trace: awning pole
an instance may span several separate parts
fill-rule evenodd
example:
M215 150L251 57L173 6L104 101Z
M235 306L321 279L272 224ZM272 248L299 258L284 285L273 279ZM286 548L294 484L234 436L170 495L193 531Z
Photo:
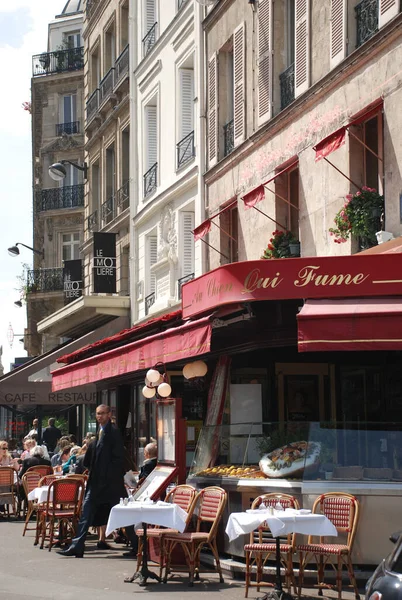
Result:
M269 188L264 185L265 190L266 189L278 197L291 206L299 211L300 210L299 207L298 207L282 196L273 190Z
M209 247L214 250L226 259L229 260L230 260L229 257L228 257L218 250L211 245L202 238L199 238L200 240L201 241Z
M226 235L235 242L237 243L237 240L234 238L220 226L215 223L215 222L211 220L212 225L213 224Z
M266 217L272 221L277 225L283 229L284 231L288 231L287 228L262 211L254 206L253 207L254 209L259 212Z
M350 135L356 139L359 142L370 152L379 160L383 162L383 158L382 158L377 154L370 148L357 136L349 130L348 126L345 127L347 128L349 135Z
M322 158L329 164L344 177L358 189L358 190L362 188L360 187L362 186L358 185L348 177L337 167L325 157Z

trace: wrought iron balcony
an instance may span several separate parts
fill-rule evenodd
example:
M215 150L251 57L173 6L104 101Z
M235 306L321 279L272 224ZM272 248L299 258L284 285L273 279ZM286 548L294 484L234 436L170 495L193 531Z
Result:
M88 216L87 221L88 231L91 232L98 231L98 220L97 211L96 209L93 213Z
M32 293L38 293L58 291L63 291L64 287L63 274L63 268L46 268L44 269L39 269L29 270L27 273L27 286L26 288L27 294Z
M295 86L294 67L294 63L279 75L280 83L281 109L282 110L286 108L290 103L294 101L295 97Z
M127 45L115 62L115 83L114 81L115 86L120 82L123 77L129 73L129 45Z
M224 134L224 156L226 156L232 152L234 148L234 119L233 119L223 126Z
M360 46L373 36L378 30L379 0L363 0L355 7L357 32L356 41L356 47Z
M194 130L180 141L177 145L177 167L178 169L188 161L195 156L194 137Z
M101 81L99 85L99 106L103 104L104 101L108 99L111 94L113 90L114 82L114 72L115 70L113 66L106 74Z
M145 315L148 315L149 311L149 310L153 304L154 304L156 299L156 295L155 292L152 292L152 293L145 297Z
M92 16L100 2L98 1L100 0L86 0L86 9L85 7L86 18L89 20Z
M66 123L56 124L56 136L62 136L63 132L69 135L74 134L79 134L80 132L80 124L78 121L74 121L76 122Z
M65 209L84 207L84 184L79 184L77 185L60 187L41 190L37 202L37 211L43 211Z
M142 41L143 47L143 56L145 57L151 50L155 44L156 43L157 35L157 22L155 22L153 26L150 29L145 36Z
M105 225L109 223L114 219L116 215L115 210L115 199L114 195L110 197L102 204L101 208L102 216L102 221L103 225Z
M129 179L123 183L123 184L117 191L115 196L116 200L116 205L119 212L120 213L127 209L129 206Z
M33 77L65 72L81 70L84 65L84 50L83 46L78 48L72 48L43 53L38 55L34 55L32 59L33 63Z
M196 274L192 273L179 279L178 280L178 299L181 300L182 296L182 285L194 279L195 275Z
M91 95L88 100L86 104L86 114L87 122L90 122L91 120L97 112L99 105L99 89L96 89Z
M144 198L148 197L151 194L156 190L157 186L157 170L158 164L157 162L143 175L144 187Z

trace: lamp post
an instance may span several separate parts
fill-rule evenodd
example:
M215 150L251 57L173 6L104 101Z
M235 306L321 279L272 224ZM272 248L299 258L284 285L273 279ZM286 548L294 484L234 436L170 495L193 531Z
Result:
M39 250L29 246L22 243L16 243L15 245L8 248L8 251L9 255L14 257L19 255L20 251L18 247L20 245L25 247L26 248L39 255L44 259L44 250Z
M83 172L83 176L86 181L88 174L88 167L85 161L82 166L69 160L62 160L49 166L49 175L53 180L58 181L62 180L66 177L67 173L66 169L64 165L69 164L75 168Z

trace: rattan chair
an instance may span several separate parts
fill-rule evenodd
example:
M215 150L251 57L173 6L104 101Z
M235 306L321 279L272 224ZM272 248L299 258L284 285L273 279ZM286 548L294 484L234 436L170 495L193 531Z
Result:
M196 526L194 532L189 532L169 534L164 537L165 541L165 551L166 560L164 582L166 583L170 569L172 552L178 543L182 547L188 564L189 574L189 586L193 585L195 572L199 570L200 554L203 547L208 546L212 552L216 563L216 570L219 575L221 584L223 579L216 542L216 537L218 528L227 500L227 495L226 491L219 487L211 486L201 490L196 497L192 505L189 518L193 516L196 518ZM203 531L204 527L209 531Z
M323 494L316 499L313 506L313 513L322 513L333 523L339 534L345 537L344 543L332 543L332 539L326 544L324 537L319 537L319 543L313 543L313 536L309 536L307 544L298 545L295 550L299 552L300 559L298 596L300 597L303 584L305 566L314 560L317 566L317 577L319 590L318 594L322 597L322 588L334 587L324 583L325 566L330 565L336 572L336 585L339 600L342 598L342 572L343 566L347 567L351 584L354 589L356 599L360 599L351 559L351 553L356 532L359 514L359 502L354 496L343 492L331 492ZM336 565L329 559L336 557Z
M39 473L41 477L44 477L45 475L49 475L53 474L53 469L51 466L43 465L36 465L31 467L25 472L35 472Z
M11 505L13 509L13 513L16 518L17 516L18 498L18 494L17 485L14 480L16 474L15 470L11 467L0 467L0 503L6 506L7 514L10 517L9 506Z
M54 475L46 475L44 476L40 479L38 487L46 486L50 486L51 483L57 479L57 476L53 474Z
M36 501L28 500L29 493L39 486L40 480L41 478L39 473L35 472L30 473L26 472L23 476L21 480L22 485L24 490L26 499L25 500L27 508L26 511L26 515L24 527L22 535L25 536L26 530L32 530L37 529L37 522L34 529L29 528L28 525L31 518L34 513L36 514L37 512L38 505Z
M276 553L276 543L273 539L268 526L265 521L255 531L250 534L250 542L244 546L246 558L245 597L248 597L248 591L250 587L257 587L257 592L262 587L272 587L272 583L266 583L262 581L264 567L269 559L275 559ZM280 546L282 563L285 569L285 577L290 593L292 583L296 594L296 584L293 569L293 556L295 548L295 544L296 534L289 534L281 540ZM268 507L274 507L279 502L284 509L289 508L299 509L298 501L291 495L279 493L269 493L257 497L253 502L251 508L256 510L263 503ZM256 568L256 583L252 582L251 577L252 569L255 564Z

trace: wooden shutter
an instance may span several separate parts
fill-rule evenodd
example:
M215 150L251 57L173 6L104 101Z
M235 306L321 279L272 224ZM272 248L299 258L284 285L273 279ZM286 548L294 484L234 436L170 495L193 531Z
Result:
M157 236L148 236L148 262L149 268L157 262ZM149 288L148 295L156 291L156 278L155 273L150 272L150 277L149 284Z
M235 29L233 36L233 51L234 73L233 81L234 85L234 145L236 146L245 139L245 24L243 23Z
M309 88L310 72L310 66L309 61L310 57L309 46L310 4L309 0L296 0L295 33L295 97L297 97Z
M154 25L156 21L156 13L155 0L145 0L145 10L144 27L145 31L144 32L144 37Z
M146 116L146 161L146 170L150 169L157 161L157 106L145 106Z
M210 168L217 163L218 157L218 57L216 52L209 60L208 73L208 163Z
M257 123L260 126L271 118L272 114L272 63L273 35L272 0L260 0L258 7L258 61L257 104L258 108Z
M182 243L181 272L183 277L194 273L194 237L192 232L194 228L194 212L182 212Z
M347 0L331 0L330 38L330 68L332 69L344 59L346 55L346 34L347 12Z
M194 130L194 71L191 69L180 69L181 108L180 121L180 141Z
M398 14L400 10L400 0L379 0L379 28L383 27L386 24Z

